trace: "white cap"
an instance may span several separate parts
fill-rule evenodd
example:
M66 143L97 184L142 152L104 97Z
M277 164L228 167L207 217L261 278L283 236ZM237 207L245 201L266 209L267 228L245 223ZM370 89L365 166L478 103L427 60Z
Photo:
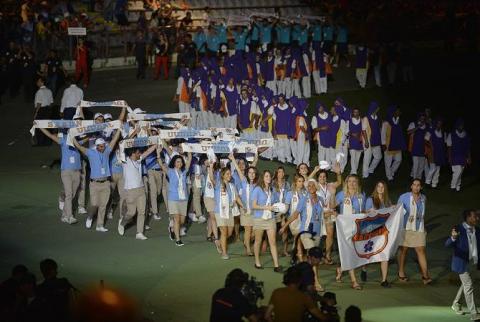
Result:
M95 141L95 146L101 145L106 143L104 139L102 138L97 138Z
M105 118L103 114L101 113L96 113L94 116L94 120L98 118L98 117L102 117Z
M103 115L104 117L104 119L113 119L112 115L109 113L107 113Z
M319 162L320 169L324 170L328 170L330 167L330 163L327 161L323 160Z
M139 108L135 108L133 111L134 114L143 114L147 112Z

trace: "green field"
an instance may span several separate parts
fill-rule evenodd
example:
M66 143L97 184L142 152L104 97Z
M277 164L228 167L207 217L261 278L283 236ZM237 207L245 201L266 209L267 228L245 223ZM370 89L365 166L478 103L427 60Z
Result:
M59 155L59 147L31 148L28 130L31 123L32 105L19 98L1 104L3 125L0 130L0 143L3 148L0 168L0 276L7 277L12 266L23 262L39 277L38 263L45 257L52 257L60 264L60 275L66 277L81 290L104 279L105 284L124 290L137 299L145 316L155 321L208 321L211 294L224 283L225 276L231 269L239 267L265 282L266 303L272 290L281 285L281 275L273 272L270 256L264 256L263 261L267 269L260 271L253 269L253 259L242 256L243 246L239 243L231 245L232 260L222 261L212 244L205 242L205 225L193 224L184 240L187 246L178 249L167 237L167 220L153 222L153 230L147 233L148 241L134 240L134 230L130 228L122 238L116 232L116 221L109 221L106 225L110 232L103 234L84 229L84 218L80 216L78 225L61 224L56 200L60 189L59 169L42 168L41 164L48 164ZM365 320L373 322L404 321L466 321L468 317L455 316L450 307L458 285L456 277L450 273L450 253L443 245L451 227L459 221L461 211L468 207L477 207L480 188L477 174L479 170L475 167L465 172L462 193L452 193L449 188L450 170L442 169L440 189L424 191L428 199L426 215L428 261L434 285L423 287L412 253L408 260L407 274L412 278L407 285L396 280L397 266L392 264L389 279L394 283L391 289L381 289L379 266L374 264L369 267L369 280L362 291L351 290L347 278L343 284L335 284L335 271L333 266L321 267L320 277L325 288L336 293L342 315L348 305L355 304L363 310ZM375 99L381 104L383 114L387 105L393 102L400 104L404 110L403 126L421 109L429 107L437 114L445 115L449 124L455 116L468 110L472 98L476 95L474 84L467 81L472 67L461 59L446 73L424 59L417 72L417 82L395 88L355 90L352 84L341 83L341 77L353 77L353 70L344 70L337 80L329 84L333 92L321 99L330 105L336 97L341 95L350 106L358 106L365 112L370 100ZM171 99L176 85L174 81L134 81L134 70L101 71L93 75L92 86L85 92L88 100L126 99L132 107L144 107L150 112L166 112L175 110ZM405 154L404 161L394 183L389 188L393 200L409 188L410 162ZM384 179L383 162L373 177L363 184L366 194L370 193L376 179ZM260 168L273 169L280 164L275 162L260 162ZM287 258L281 258L281 265L288 266ZM293 175L293 168L289 166L287 172Z

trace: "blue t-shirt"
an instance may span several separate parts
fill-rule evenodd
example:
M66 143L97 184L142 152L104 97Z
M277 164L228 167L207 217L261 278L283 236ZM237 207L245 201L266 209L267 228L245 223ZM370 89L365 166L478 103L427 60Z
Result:
M147 170L160 170L160 167L157 161L157 157L155 153L150 153L145 159L145 166Z
M233 35L235 42L235 50L245 50L248 32L248 30L246 29L244 29L240 32L235 31L234 30Z
M352 206L353 214L357 213L361 213L365 208L365 197L364 193L362 193L358 196L356 196L350 197L352 204ZM339 213L343 215L343 209L345 197L343 191L341 191L337 193L336 197L336 201L339 206Z
M123 174L123 171L122 162L118 160L117 155L117 153L112 153L110 157L110 169L112 174L121 173Z
M304 45L308 40L308 29L306 26L302 27L303 26L297 26L297 40L299 44L300 45Z
M81 157L79 151L74 147L68 145L66 141L66 137L65 136L61 138L60 137L61 157L61 169L62 171L67 170L80 170L81 168Z
M196 45L197 48L200 53L204 53L206 49L204 44L206 43L207 39L207 38L204 32L199 33L198 32L194 34L193 41Z
M245 210L247 209L247 205L248 203L248 207L251 211L252 207L252 202L253 190L255 189L256 185L252 184L248 184L246 179L244 179L241 183L239 191L238 189L240 197ZM247 188L249 188L249 200L247 200Z
M347 43L347 39L348 33L347 29L344 27L339 27L337 30L337 37L336 42L339 43Z
M187 170L182 171L178 171L172 168L169 168L167 173L168 177L168 200L175 201L188 201L187 186L186 178ZM179 178L182 182L185 199L180 199L179 192Z
M251 30L250 36L248 37L247 42L248 43L250 43L250 39L252 41L258 41L259 37L259 29L257 24L254 24Z
M286 196L285 199L285 203L289 205L289 216L291 216L294 212L298 210L298 208L303 201L304 203L304 200L303 200L306 196L307 195L305 190L298 191L296 194L293 190L289 190L291 191L288 191ZM293 210L293 205L295 202L297 206Z
M251 197L252 204L253 206L253 201L255 200L257 205L260 206L266 206L268 197L267 193L259 186L256 186ZM263 214L263 210L255 209L257 210L253 210L253 214L255 218L262 218ZM270 201L267 205L273 205L275 202L273 192L272 190L270 193ZM274 220L274 217L272 212L272 218L270 219Z
M279 43L284 44L289 44L290 42L291 30L290 26L277 26L276 29L277 35L277 39Z
M318 42L322 41L322 27L320 24L316 24L311 27L312 35L312 40Z
M109 167L110 154L112 151L109 145L106 145L104 150L102 153L95 149L97 148L88 149L86 154L89 161L90 169L91 170L90 177L92 179L97 179L109 177L111 176L110 165Z
M217 33L217 36L219 40L220 45L222 43L227 43L227 30L226 26L222 25L217 25L214 27Z
M333 27L329 25L322 27L323 39L325 41L333 41Z
M221 193L221 185L219 181L215 186L214 190L215 208L215 212L216 214L220 214ZM234 204L234 198L236 195L236 190L235 186L231 183L230 183L226 185L226 190L228 197L229 206L231 206ZM230 207L230 211L231 211L232 206ZM230 212L230 217L231 217L231 213Z
M269 24L261 24L263 25L259 25L260 37L260 43L263 44L270 44L272 40L272 26Z
M219 49L220 42L220 38L216 35L208 35L207 38L207 48L211 51L217 52Z

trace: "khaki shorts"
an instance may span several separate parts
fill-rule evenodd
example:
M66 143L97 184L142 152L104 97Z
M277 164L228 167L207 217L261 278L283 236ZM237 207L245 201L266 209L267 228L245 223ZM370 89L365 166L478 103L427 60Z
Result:
M274 218L266 220L261 218L254 218L253 221L253 230L271 230L276 231L276 222Z
M320 244L320 236L317 235L312 238L312 235L309 233L304 233L300 235L300 241L301 241L303 246L306 250L310 249L314 247L318 247Z
M203 199L205 207L208 213L214 213L215 209L215 199L213 198L208 197L204 197Z
M186 216L187 210L188 201L176 201L168 200L168 211L171 216L179 214L182 216Z
M217 226L218 227L233 227L234 225L234 218L233 216L229 216L229 218L221 218L219 214L215 214L215 218Z
M244 208L240 209L241 214L240 217L240 225L243 226L253 226L253 219L252 210L250 210L250 214L246 215L245 210Z
M412 248L426 246L426 232L421 232L405 230L403 233L403 239L400 245L404 247L407 247Z

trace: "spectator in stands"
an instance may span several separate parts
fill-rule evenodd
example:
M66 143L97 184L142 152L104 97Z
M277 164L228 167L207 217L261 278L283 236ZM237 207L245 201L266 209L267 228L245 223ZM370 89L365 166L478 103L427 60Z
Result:
M15 42L11 41L5 55L7 63L7 76L9 88L9 93L11 98L16 97L19 93L22 81L21 76L21 62L20 49Z
M193 25L193 20L191 16L191 12L187 11L185 17L180 21L180 25L179 27L183 29L187 29L192 27Z
M22 80L24 92L24 97L26 102L31 102L34 96L35 92L35 86L38 75L38 66L35 60L34 54L30 48L26 47L22 53Z
M183 46L180 57L180 66L184 66L193 69L198 59L197 54L197 48L196 44L192 41L192 36L188 33L185 38L185 43L184 41Z
M147 56L146 58L147 52L147 48L144 34L142 31L138 31L133 50L136 59L137 65L137 69L136 78L139 79L145 79Z
M356 306L351 305L351 306L348 307L345 312L345 322L361 322L362 320L361 314L361 310Z
M211 25L208 28L206 39L207 52L208 56L212 57L216 57L220 46L220 40L215 28Z
M157 33L157 37L153 38L153 48L155 56L155 64L154 79L158 81L162 68L164 75L164 79L167 80L169 76L168 65L168 54L169 46L168 42L164 33Z
M79 38L76 50L76 57L75 74L77 84L81 80L83 80L83 87L87 89L89 82L90 78L89 61L89 52L87 47L82 38Z
M56 50L51 49L48 54L47 58L45 62L43 73L46 79L46 86L51 90L54 97L56 96L57 90L60 86L60 82L65 74L62 63L57 54ZM80 55L80 53L77 54Z
M286 286L282 288L275 289L272 293L268 307L265 313L265 318L267 321L284 322L301 322L304 314L307 310L317 319L324 320L326 317L319 309L311 297L301 292L299 288L302 278L301 272L295 267L290 267L284 275L283 282ZM274 316L273 320L272 313Z
M37 291L37 295L40 299L46 315L47 321L55 322L68 321L70 316L70 306L71 296L74 288L66 278L57 278L58 270L58 264L52 259L44 259L40 264L40 269L44 279L42 283L38 285Z
M128 1L126 0L116 0L115 7L114 11L117 22L120 26L127 26L128 24L127 12L128 6Z

